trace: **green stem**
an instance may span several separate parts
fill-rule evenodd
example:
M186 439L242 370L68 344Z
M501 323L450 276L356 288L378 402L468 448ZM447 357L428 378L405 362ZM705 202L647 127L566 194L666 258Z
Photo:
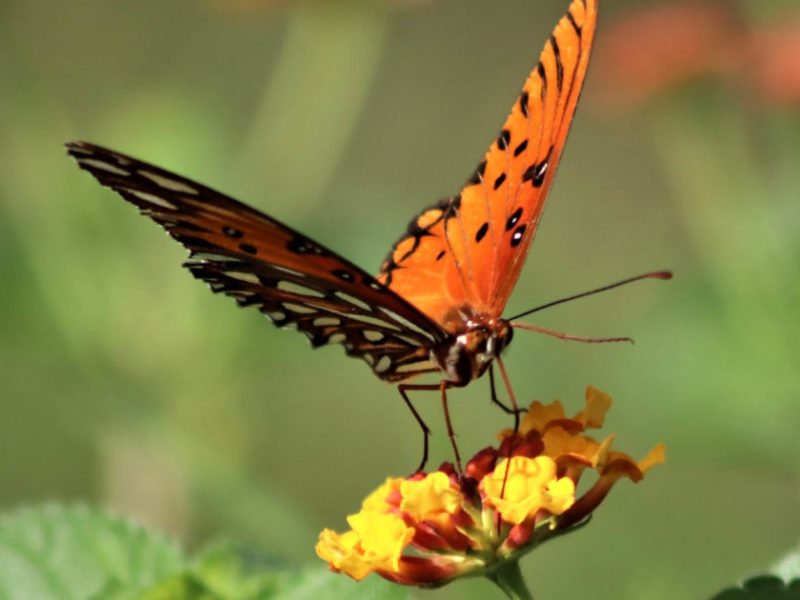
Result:
M510 600L533 600L533 597L526 584L522 576L518 561L512 560L503 564L486 576L503 591Z

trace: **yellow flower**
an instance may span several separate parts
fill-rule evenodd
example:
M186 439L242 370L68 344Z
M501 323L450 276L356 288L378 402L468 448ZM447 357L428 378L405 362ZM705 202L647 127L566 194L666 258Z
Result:
M369 511L364 511L350 516L347 520L352 529L359 537L359 544L366 561L375 569L397 570L400 556L405 547L409 544L414 534L414 529L406 525L402 518L395 515L378 513Z
M352 530L340 535L329 529L324 529L315 548L318 556L329 563L333 570L346 573L358 582L372 572L382 570L389 572L397 571L401 554L413 537L414 529L406 525L402 518L395 515L369 511L362 511L347 518Z
M405 480L397 478L387 478L385 482L362 501L362 510L381 512L387 511L391 506L388 502L388 498L395 492L399 490L401 485Z
M564 411L560 401L557 400L547 406L539 401L535 401L531 403L520 422L519 429L516 434L523 436L523 437L532 432L542 433L549 424L566 419ZM500 432L497 437L501 441L510 437L514 434L514 429L508 428Z
M593 387L588 386L585 393L585 408L576 415L575 420L582 422L585 428L599 428L603 426L605 416L612 406L613 402L609 395Z
M370 565L364 560L358 547L359 537L355 532L349 531L343 534L339 534L329 529L324 529L321 534L315 549L319 557L328 562L332 569L338 572L344 572L357 581L361 580L373 571Z
M452 485L449 477L440 470L426 475L422 480L405 480L400 486L400 491L402 498L400 505L400 510L408 514L413 520L420 521L433 518L443 514L450 515L456 513L460 509L462 501L460 491Z
M422 586L441 585L459 576L483 574L490 577L551 537L567 533L584 522L596 510L619 479L626 477L637 483L650 468L664 461L664 447L660 444L638 462L626 454L612 449L613 434L599 442L585 434L586 430L601 427L612 404L610 396L598 390L587 387L584 408L572 417L567 417L560 402L531 404L518 433L508 430L502 433L500 448L484 448L469 461L463 473L457 473L451 465L443 465L439 470L426 474L417 473L405 479L389 478L363 501L361 511L347 518L351 530L341 534L325 529L315 550L334 569L359 581L372 572L401 584ZM575 494L580 480L593 470L595 479L581 495Z
M509 460L503 459L491 474L482 480L481 488L485 495L485 502L496 508L505 522L517 525L535 517L542 510L555 514L561 514L575 502L575 483L567 478L557 478L556 473L556 462L549 457L543 456L532 458L517 456Z

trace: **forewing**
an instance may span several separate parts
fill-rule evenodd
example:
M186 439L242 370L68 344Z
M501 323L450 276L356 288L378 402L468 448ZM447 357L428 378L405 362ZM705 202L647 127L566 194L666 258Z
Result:
M442 329L422 313L361 269L316 242L252 208L200 184L119 153L92 144L78 142L67 144L70 155L102 184L117 192L161 226L191 252L185 265L194 276L207 282L213 291L232 296L240 306L255 306L279 326L295 326L309 338L314 346L341 342L349 355L364 359L381 379L398 381L419 373L435 370L429 362L430 348L447 337Z
M473 175L457 196L425 210L413 220L406 233L398 241L381 269L379 280L445 327L454 309L467 309L490 316L499 317L517 280L535 233L568 133L585 77L596 25L597 0L573 0L566 15L558 23L540 55L539 61L529 76L502 129Z

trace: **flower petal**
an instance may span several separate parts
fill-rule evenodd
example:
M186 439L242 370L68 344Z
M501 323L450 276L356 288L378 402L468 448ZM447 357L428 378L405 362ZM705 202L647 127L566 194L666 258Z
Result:
M461 504L461 496L459 490L453 486L449 477L444 472L436 471L427 475L424 479L416 481L403 481L400 485L400 491L402 498L400 505L400 510L410 515L413 520L418 521L434 518L443 513L451 515L460 510Z
M585 408L573 418L583 423L585 428L599 428L603 426L604 420L613 403L611 396L591 386L587 386L585 394L585 399L586 403Z
M552 458L545 456L530 458L520 456L502 460L497 466L492 474L483 479L481 486L485 496L486 503L496 508L506 523L519 524L533 517L542 509L554 514L559 514L568 508L574 500L574 482L567 478L558 479L556 475L556 465Z

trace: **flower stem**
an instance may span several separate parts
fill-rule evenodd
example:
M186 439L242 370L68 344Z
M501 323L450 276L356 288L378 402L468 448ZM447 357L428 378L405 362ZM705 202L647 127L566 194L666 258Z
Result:
M486 576L501 589L510 600L533 600L533 597L526 584L522 576L518 561L512 560L503 564Z

